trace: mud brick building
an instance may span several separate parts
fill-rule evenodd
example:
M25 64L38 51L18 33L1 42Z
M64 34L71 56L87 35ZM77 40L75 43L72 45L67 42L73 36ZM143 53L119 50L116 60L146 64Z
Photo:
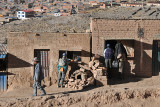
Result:
M9 33L8 40L8 60L9 58L8 65L8 72L14 74L8 76L8 85L11 86L13 85L15 88L23 85L24 86L28 86L32 84L33 66L33 61L32 61L34 57L38 57L40 60L41 65L42 63L42 69L44 73L45 77L46 85L51 84L49 83L55 84L56 82L58 73L57 68L58 61L59 57L61 57L63 52L67 52L68 58L74 59L75 57L80 56L83 63L88 63L90 59L90 34L84 33L78 34L74 34L54 33L19 33L13 32L15 33Z
M150 77L153 75L159 75L159 67L160 56L159 51L160 41L159 43L160 37L160 20L118 20L98 19L94 19L91 21L92 39L92 53L102 55L105 47L107 43L110 43L113 50L116 43L116 42L121 41L123 45L124 45L126 49L128 54L128 58L125 64L125 74L128 75L133 73L137 76L146 77Z
M128 57L125 63L125 72L124 70L125 75L129 75L134 74L141 77L150 77L154 75L159 75L160 67L159 69L160 55L160 20L138 20L140 19L134 20L120 20L100 19L91 19L90 30L91 28L91 33L41 33L43 32L35 33L26 32L22 33L16 32L12 32L8 34L8 42L7 46L8 54L8 86L16 88L23 86L30 86L32 83L32 74L34 69L32 59L37 56L40 59L45 77L46 85L55 84L57 79L57 70L58 58L61 57L62 53L66 52L69 58L74 59L78 56L82 57L80 61L86 64L90 61L91 54L93 55L97 54L103 57L103 52L107 43L110 43L112 48L114 49L116 43L121 41L125 47L127 51Z

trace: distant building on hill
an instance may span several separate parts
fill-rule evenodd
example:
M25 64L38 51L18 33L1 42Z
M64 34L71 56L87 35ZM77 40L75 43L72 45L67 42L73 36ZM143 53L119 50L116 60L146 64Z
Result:
M56 17L61 16L61 13L54 13L55 18Z
M160 1L154 2L151 1L145 4L148 6L158 6L159 8L160 4Z
M26 19L32 17L34 17L35 12L32 10L23 10L21 11L17 11L17 18L20 19Z

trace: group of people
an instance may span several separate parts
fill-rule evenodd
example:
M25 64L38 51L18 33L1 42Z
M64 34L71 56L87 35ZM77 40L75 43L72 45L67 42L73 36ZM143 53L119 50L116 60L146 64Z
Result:
M104 51L105 65L107 69L108 74L108 78L111 78L111 74L112 62L113 60L117 60L118 62L118 67L120 75L119 76L122 80L123 78L123 73L124 65L124 61L125 61L127 56L126 51L123 45L120 42L115 45L115 50L112 49L110 44L107 44L107 48ZM42 92L41 96L47 95L46 94L46 93L44 89L42 88L41 84L41 80L45 79L44 78L44 76L38 59L37 58L36 56L33 61L34 61L35 68L34 69L34 74L33 78L34 82L33 86L34 92L33 96L37 96L37 89L40 89L41 93ZM68 69L68 64L74 60L72 60L67 58L66 53L63 53L62 56L63 57L58 60L58 67L57 65L58 71L58 76L57 87L60 88L58 87L63 87L63 83L64 81L65 75Z
M110 44L107 44L106 48L107 47L104 51L105 65L107 69L107 74L109 75L107 75L110 80L111 76L111 69L113 64L113 60L117 61L117 66L119 74L119 78L122 79L124 79L124 74L123 76L124 71L124 67L125 61L127 57L127 53L122 43L120 42L119 42L115 45L115 49L112 49Z

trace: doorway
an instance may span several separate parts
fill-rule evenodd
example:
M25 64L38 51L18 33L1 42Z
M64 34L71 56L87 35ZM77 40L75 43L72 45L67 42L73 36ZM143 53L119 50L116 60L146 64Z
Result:
M37 57L39 61L42 68L42 71L44 75L44 77L49 77L49 49L35 49L34 52L34 57Z
M120 42L122 43L123 47L125 50L126 55L127 57L125 61L124 68L124 74L127 75L135 74L134 71L135 67L134 60L134 55L135 57L134 52L135 54L134 49L134 44L135 44L133 39L114 39L112 40L105 40L104 48L106 48L106 45L109 44L110 44L110 46L114 51L115 53L115 45ZM112 67L113 71L113 75L116 75L114 76L118 75L118 71L117 70L119 69L113 68ZM113 58L114 61L115 57L115 55Z
M110 46L115 52L115 45L119 42L120 42L124 45L123 46L125 49L127 53L127 56L129 59L134 57L134 40L121 40L117 39L119 40L105 40L105 42L104 49L105 49L107 44L110 44Z
M160 69L160 40L153 40L152 54L152 75L154 76L159 75Z

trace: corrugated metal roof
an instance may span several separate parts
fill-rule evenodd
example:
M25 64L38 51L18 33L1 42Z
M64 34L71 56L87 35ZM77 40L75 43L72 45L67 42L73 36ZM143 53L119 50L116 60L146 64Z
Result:
M0 44L0 59L4 59L6 57L7 53L7 44Z

